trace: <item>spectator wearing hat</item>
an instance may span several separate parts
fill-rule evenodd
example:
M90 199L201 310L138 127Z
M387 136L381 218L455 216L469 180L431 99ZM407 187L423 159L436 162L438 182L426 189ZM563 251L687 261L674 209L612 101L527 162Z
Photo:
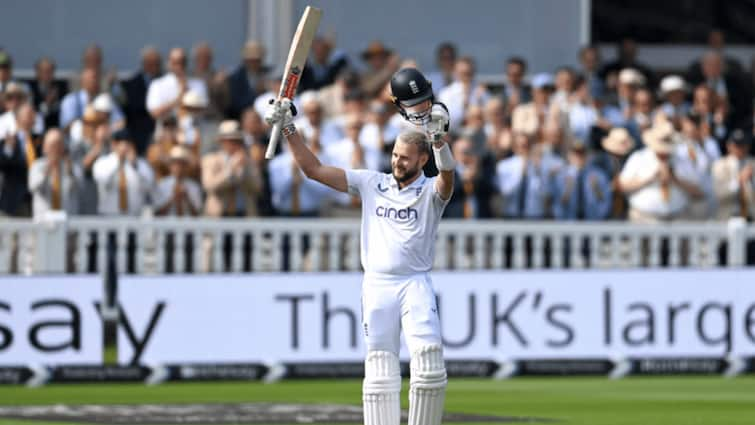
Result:
M104 125L109 127L112 132L116 130L120 127L113 127L110 120L114 108L114 104L109 93L100 93L85 109L84 114L85 116L87 111L91 106L91 111L94 112L94 122L98 125ZM70 141L78 140L82 140L84 137L83 133L84 129L84 116L80 117L72 122L69 128L68 136Z
M727 141L727 155L715 161L712 167L713 186L718 203L717 207L716 218L720 220L726 220L732 217L743 217L749 220L755 219L755 176L753 172L755 168L755 160L749 154L752 142L752 135L747 131L738 129L733 131Z
M220 150L205 155L201 162L201 182L207 196L205 203L205 214L212 217L234 217L257 216L257 198L261 188L259 171L255 167L244 144L243 134L237 121L227 120L220 123L217 139L220 145Z
M98 211L98 188L93 176L93 166L97 159L106 155L110 152L110 143L111 132L109 123L102 120L102 115L96 111L93 106L88 105L81 120L80 138L71 138L68 149L71 161L82 169L83 177L80 186L78 214L85 215L96 215Z
M427 76L431 84L434 91L438 93L444 88L452 83L454 79L454 67L458 56L456 46L450 42L444 42L437 46L435 58L436 60L436 69L428 73Z
M644 75L636 69L632 68L626 68L618 72L616 79L615 90L608 95L607 102L619 108L625 119L630 119L632 115L632 108L634 99L634 95L637 90L645 86L647 81Z
M505 68L506 82L504 86L504 96L510 109L513 110L517 105L529 102L531 99L530 87L525 83L525 77L527 70L527 63L523 58L517 56L507 59Z
M16 110L16 130L12 133L5 135L0 153L0 172L3 178L2 190L0 188L0 213L11 216L26 217L31 216L31 197L28 188L28 172L35 160L43 154L41 141L33 131L36 114L31 103L24 103Z
M534 136L537 141L541 139L541 131L549 115L550 105L550 98L554 91L554 80L551 74L545 73L535 74L531 81L532 93L532 101L520 104L513 110L512 117L512 127L513 131L523 133L529 136Z
M25 85L20 84L16 82L11 82L6 86L6 90L3 95L3 99L6 112L0 115L0 138L4 138L8 135L14 134L17 130L17 112L23 106L29 104L29 95ZM30 132L36 136L41 135L44 131L44 123L41 115L34 113L34 121Z
M376 40L369 43L368 47L362 52L361 56L363 60L367 65L367 69L363 72L360 78L361 82L361 88L369 98L378 96L385 87L394 73L399 69L400 61L398 55L386 47L382 42Z
M56 64L50 57L42 57L35 64L35 78L29 82L29 87L33 103L43 120L45 128L59 127L59 122L60 105L61 99L68 93L68 85L66 81L55 79Z
M691 106L686 100L687 90L687 85L684 79L677 75L668 75L661 80L660 87L660 94L663 102L660 106L660 111L674 124L675 128L680 128L681 122L681 118L690 112Z
M546 169L543 162L532 145L532 138L522 133L515 132L513 139L513 149L514 155L499 162L496 167L496 180L497 188L503 198L503 217L517 219L542 219L549 215L549 205L551 198L549 178L550 170Z
M692 168L698 175L701 187L705 193L704 198L692 199L688 211L688 218L695 220L703 220L711 218L714 212L716 200L713 189L711 168L714 162L721 157L721 152L716 140L710 137L703 137L701 130L701 118L697 115L690 113L681 117L680 124L681 129L679 142L676 146L676 154L681 160L686 160Z
M207 99L195 92L190 90L183 95L182 101L177 113L177 122L178 126L177 141L188 148L192 153L194 158L198 158L203 150L203 135L201 128L204 122L204 111L208 106Z
M490 95L485 87L477 82L475 78L476 73L474 60L470 57L463 57L457 60L454 69L455 81L438 93L438 100L446 105L448 109L450 118L450 127L452 131L461 127L463 123L463 119L469 106L474 105L481 107L489 100Z
M271 196L269 184L269 177L267 173L267 162L265 155L269 139L268 127L262 118L253 107L248 107L242 115L241 127L244 140L244 144L248 151L255 168L257 169L260 175L260 192L258 196L257 203L258 214L261 216L270 216L274 214L274 210L272 206ZM281 143L277 148L276 154L279 154L281 150Z
M670 123L662 122L643 133L642 137L646 147L631 154L620 174L619 183L622 190L629 198L629 221L641 223L657 223L682 218L689 204L691 198L699 198L705 196L696 174L687 164L674 155L675 148L673 140L674 131Z
M269 67L264 64L266 53L264 46L258 41L252 40L247 42L242 50L242 62L232 74L228 78L228 87L230 94L228 107L225 114L228 118L235 119L239 119L243 111L248 107L254 104L257 97L266 91L267 75L269 71Z
M189 151L183 146L177 145L172 148L169 155L170 165L170 174L157 182L153 195L155 210L157 215L179 216L196 216L201 212L202 204L202 194L199 184L188 175L191 156Z
M110 153L97 159L94 163L92 173L98 188L99 214L109 216L139 216L146 204L148 196L154 185L154 174L147 161L138 157L136 151L133 139L126 129L121 129L112 134L112 149Z
M566 220L603 220L609 216L612 206L612 193L610 180L605 174L602 169L596 166L588 160L588 150L586 144L580 140L576 140L571 146L567 156L569 162L552 181L553 200L552 205L553 216L557 219Z
M626 197L621 189L619 182L619 177L625 163L631 152L635 150L637 145L635 140L625 128L621 127L617 127L612 129L601 141L602 152L600 152L593 157L592 164L602 170L610 182L612 198L610 211L607 218L616 219L625 219L628 210Z
M29 172L29 189L32 194L32 212L34 217L42 217L49 211L64 211L70 215L78 214L79 203L78 196L82 189L83 173L80 166L72 161L65 151L65 142L63 134L59 129L55 128L47 131L44 138L43 149L44 156L35 160Z
M153 119L161 120L172 114L176 113L186 92L193 91L206 100L208 95L206 86L203 80L188 76L188 58L184 49L176 47L170 50L168 57L168 73L151 81L146 95L146 106Z
M161 124L156 131L155 136L155 141L148 147L147 151L146 158L153 170L157 179L159 180L169 175L169 155L172 148L180 144L178 138L179 129L178 128L178 122L175 116L168 116ZM194 163L196 167L196 159Z
M466 219L481 218L494 218L493 200L496 195L496 189L490 176L494 172L480 156L472 141L463 137L455 140L452 145L456 165L454 183L454 191L450 201L446 207L443 216L447 218L462 218Z
M122 91L124 95L123 104L127 127L130 133L135 140L137 151L140 156L144 155L155 131L155 121L147 109L146 101L148 89L152 81L162 76L162 59L158 48L147 46L142 49L141 56L141 70L121 84Z
M81 89L67 94L62 101L60 111L60 126L67 132L75 120L81 118L87 105L93 102L101 92L100 75L96 68L84 68L80 75ZM113 129L122 128L125 123L123 114L119 107L110 100L110 122Z
M310 56L302 72L299 88L300 91L317 90L330 85L334 83L338 74L349 66L348 59L344 51L335 50L335 39L331 37L317 36L312 41Z

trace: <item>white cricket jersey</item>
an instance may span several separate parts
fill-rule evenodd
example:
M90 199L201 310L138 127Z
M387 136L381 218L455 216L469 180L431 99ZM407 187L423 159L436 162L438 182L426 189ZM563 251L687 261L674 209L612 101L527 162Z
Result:
M422 173L414 182L400 190L395 179L391 174L365 170L345 170L349 192L361 197L362 205L361 238L361 262L366 273L370 272L397 275L410 275L429 271L433 263L435 242L438 225L448 200L443 201L435 188L435 177L429 178Z

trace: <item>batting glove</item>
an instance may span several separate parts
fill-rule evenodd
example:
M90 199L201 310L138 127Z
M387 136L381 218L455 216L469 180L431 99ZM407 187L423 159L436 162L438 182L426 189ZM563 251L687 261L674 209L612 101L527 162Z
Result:
M433 142L438 140L448 132L449 128L450 119L448 111L440 104L433 104L430 113L430 121L426 126L427 132Z
M272 126L278 123L283 128L287 127L293 123L293 116L295 116L297 111L290 99L283 98L277 100L271 99L269 103L270 105L266 110L264 118L267 123Z

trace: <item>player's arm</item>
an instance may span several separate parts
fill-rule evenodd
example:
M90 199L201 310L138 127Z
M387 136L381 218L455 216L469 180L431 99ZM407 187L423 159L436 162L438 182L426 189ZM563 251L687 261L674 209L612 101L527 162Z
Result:
M289 99L284 99L276 101L270 106L265 116L265 120L271 125L278 123L282 129L282 133L288 140L289 147L296 162L306 176L341 192L347 192L348 188L346 174L343 169L322 164L315 154L307 147L302 137L298 132L293 122L293 116L296 112Z

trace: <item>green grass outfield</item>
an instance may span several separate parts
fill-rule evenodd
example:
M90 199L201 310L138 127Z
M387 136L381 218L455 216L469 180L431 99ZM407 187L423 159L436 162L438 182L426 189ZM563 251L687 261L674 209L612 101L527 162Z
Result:
M606 425L722 425L755 424L755 376L730 379L715 377L637 377L614 381L601 378L520 378L502 381L475 379L451 379L449 386L446 405L448 411L509 416L522 416L554 419L563 424ZM140 385L55 385L34 389L17 386L0 388L0 405L34 405L64 403L75 404L224 402L290 402L360 404L361 381L355 380L323 381L283 381L269 385L258 383L175 383L152 387ZM0 419L1 425L36 424L43 423ZM406 408L406 384L403 404Z

